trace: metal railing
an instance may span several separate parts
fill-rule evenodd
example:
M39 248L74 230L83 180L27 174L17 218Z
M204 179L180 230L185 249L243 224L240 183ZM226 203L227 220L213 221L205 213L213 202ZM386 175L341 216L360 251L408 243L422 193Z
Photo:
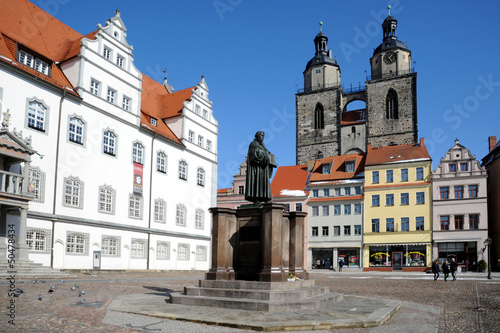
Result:
M396 77L412 73L415 73L415 68L411 68L409 71L407 70L392 72L379 75L368 76L367 74L366 79L368 81L382 79Z

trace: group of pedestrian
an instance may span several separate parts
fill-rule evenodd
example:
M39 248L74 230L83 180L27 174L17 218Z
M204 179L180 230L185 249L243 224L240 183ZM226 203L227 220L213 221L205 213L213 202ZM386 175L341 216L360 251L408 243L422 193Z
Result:
M452 277L452 281L456 281L456 274L458 266L455 260L455 258L452 258L450 264L447 259L444 262L441 267L442 270L444 275L444 281L447 282L447 280L451 272ZM432 271L434 274L434 281L435 283L438 279L440 275L440 269L439 262L436 258L432 266Z

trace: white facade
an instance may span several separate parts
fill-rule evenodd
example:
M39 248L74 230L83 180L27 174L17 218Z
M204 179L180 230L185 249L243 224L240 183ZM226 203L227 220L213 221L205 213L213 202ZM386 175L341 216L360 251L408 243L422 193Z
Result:
M36 197L30 204L27 221L28 237L36 238L29 252L29 259L55 268L70 269L92 269L97 263L94 259L97 250L101 252L100 269L208 270L210 260L211 220L208 208L216 206L217 152L218 126L213 114L204 77L192 91L192 96L185 102L181 115L172 120L172 130L177 138L169 138L141 122L141 100L143 76L133 64L132 47L127 43L125 26L118 12L90 38L81 38L79 51L75 56L61 63L60 67L73 87L61 88L3 62L0 65L0 88L3 107L11 110L11 127L21 129L33 138L33 148L41 155L33 157L31 168L36 171L38 182L32 180L37 192ZM45 112L43 128L28 122L30 102L36 102ZM134 194L134 164L142 168L142 196ZM203 138L203 146L187 141L189 129ZM180 162L187 164L186 174L179 177ZM194 113L196 104L201 106L201 116Z

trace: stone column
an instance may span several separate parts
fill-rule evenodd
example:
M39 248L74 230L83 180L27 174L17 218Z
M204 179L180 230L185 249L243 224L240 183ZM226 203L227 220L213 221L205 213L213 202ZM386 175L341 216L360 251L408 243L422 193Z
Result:
M308 214L305 212L290 212L290 253L289 259L290 265L290 273L294 274L298 277L305 280L309 279L309 274L304 266L304 226L305 216Z
M210 270L206 274L206 280L235 280L235 274L233 266L233 250L234 244L230 244L236 240L231 240L235 234L236 230L236 210L227 208L219 208L215 207L210 209L213 218L212 233L212 262Z
M262 268L259 274L259 281L268 282L281 282L287 280L287 274L282 271L283 266L282 241L283 213L285 205L281 204L265 203L262 206L261 237L262 259Z
M26 242L27 232L27 208L20 208L19 234L17 235L16 254L16 259L19 260L19 259L24 260L28 260L28 256L29 250L28 246Z

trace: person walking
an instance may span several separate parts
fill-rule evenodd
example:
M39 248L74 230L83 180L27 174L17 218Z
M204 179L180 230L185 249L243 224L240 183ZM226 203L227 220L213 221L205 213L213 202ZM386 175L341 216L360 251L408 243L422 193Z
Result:
M344 262L342 258L340 261L339 259L339 272L342 272L342 267L344 266Z
M434 274L434 282L436 282L440 275L440 269L438 260L436 259L432 265L432 271Z
M450 272L450 268L447 260L445 260L442 266L443 274L444 274L444 278L445 282L447 282L447 278L448 278Z
M458 265L457 264L454 257L451 259L450 268L451 274L453 279L452 280L452 281L456 281L456 274Z

